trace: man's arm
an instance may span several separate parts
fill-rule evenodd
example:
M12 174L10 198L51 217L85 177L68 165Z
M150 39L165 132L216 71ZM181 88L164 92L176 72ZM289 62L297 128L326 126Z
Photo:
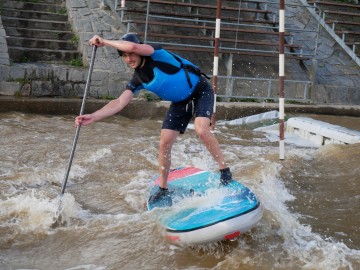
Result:
M146 44L139 44L123 40L110 40L104 39L97 35L94 35L89 41L90 45L95 45L99 47L105 46L109 46L114 48L123 52L131 52L144 56L148 56L153 54L154 50L155 49L151 46Z
M129 104L133 97L133 92L129 90L125 90L120 96L120 97L114 100L113 100L107 104L102 108L91 114L89 114L81 115L75 118L75 124L76 126L80 125L85 126L91 123L102 120L103 119L113 115L121 111L125 106Z

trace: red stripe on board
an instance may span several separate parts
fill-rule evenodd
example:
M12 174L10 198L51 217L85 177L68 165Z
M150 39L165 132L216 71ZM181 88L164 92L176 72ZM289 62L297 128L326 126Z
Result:
M237 237L239 234L240 236L240 231L237 231L237 232L227 235L224 236L224 239L231 239Z
M176 241L180 241L180 237L178 236L169 236L168 234L167 238L171 241L176 242Z
M193 167L184 167L186 168L179 169L173 170L175 171L170 171L168 178L168 182L170 182L174 180L186 177L194 174L200 172L204 171L203 170ZM155 181L155 185L160 183L160 178L157 178Z

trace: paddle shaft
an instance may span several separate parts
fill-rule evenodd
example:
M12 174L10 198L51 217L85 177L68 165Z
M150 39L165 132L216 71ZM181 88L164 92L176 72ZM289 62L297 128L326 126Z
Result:
M81 125L81 123L77 126L75 136L73 141L72 148L67 168L62 185L61 194L61 199L65 191L66 186L70 171L75 151L80 131ZM93 47L90 66L89 70L86 84L81 107L79 116L83 114L85 109L86 100L88 92L90 86L91 76L93 69L94 63L97 47L96 45L93 45Z

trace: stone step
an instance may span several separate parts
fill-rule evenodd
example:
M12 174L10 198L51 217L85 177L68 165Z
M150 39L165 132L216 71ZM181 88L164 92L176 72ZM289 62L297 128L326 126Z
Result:
M60 5L64 2L66 1L63 0L12 0L10 1L18 2L22 2L38 4L39 3L53 5Z
M53 30L35 29L23 28L11 27L6 27L6 32L7 36L17 37L46 39L59 40L71 40L75 35L73 32L69 31L59 31Z
M68 19L66 7L62 0L25 0L17 1L11 0L9 1L3 1L2 8L2 22L6 32L6 37L8 48L9 56L12 62L50 62L54 63L67 62L71 60L80 58L81 54L77 50L77 40L72 32Z
M2 22L5 29L8 27L26 28L35 29L53 30L60 31L71 31L71 28L68 22L59 22L48 20L23 19L16 18L12 17L2 16Z
M47 39L32 38L16 37L8 37L6 38L7 42L7 45L10 46L14 47L35 48L49 49L56 50L77 50L77 46L75 45L70 41L59 40Z
M80 58L79 52L75 50L53 50L49 49L31 48L18 47L8 46L8 51L11 56L11 60L15 62L58 62L60 61L65 62Z
M35 2L15 1L4 1L3 6L2 4L3 9L7 8L10 9L15 9L31 11L39 11L57 13L62 13L66 12L66 7L60 3L55 3Z
M6 14L7 17L14 17L19 19L20 18L24 20L26 19L43 20L61 22L67 22L68 18L67 14L62 14L50 12L43 11L23 10L13 9L7 8L3 8L2 13L2 14Z

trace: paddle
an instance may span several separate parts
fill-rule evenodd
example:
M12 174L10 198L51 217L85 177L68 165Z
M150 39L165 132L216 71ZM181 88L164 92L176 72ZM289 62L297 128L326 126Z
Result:
M77 126L75 136L74 138L71 152L67 168L63 182L58 206L57 210L56 210L54 219L55 221L55 225L58 221L58 219L62 210L62 201L65 190L73 159L80 131L81 125L81 123ZM97 47L96 45L93 45L93 47L90 66L89 70L86 84L82 101L82 103L79 116L80 115L84 114L86 100L89 87L90 87L91 76L94 64L94 63Z

